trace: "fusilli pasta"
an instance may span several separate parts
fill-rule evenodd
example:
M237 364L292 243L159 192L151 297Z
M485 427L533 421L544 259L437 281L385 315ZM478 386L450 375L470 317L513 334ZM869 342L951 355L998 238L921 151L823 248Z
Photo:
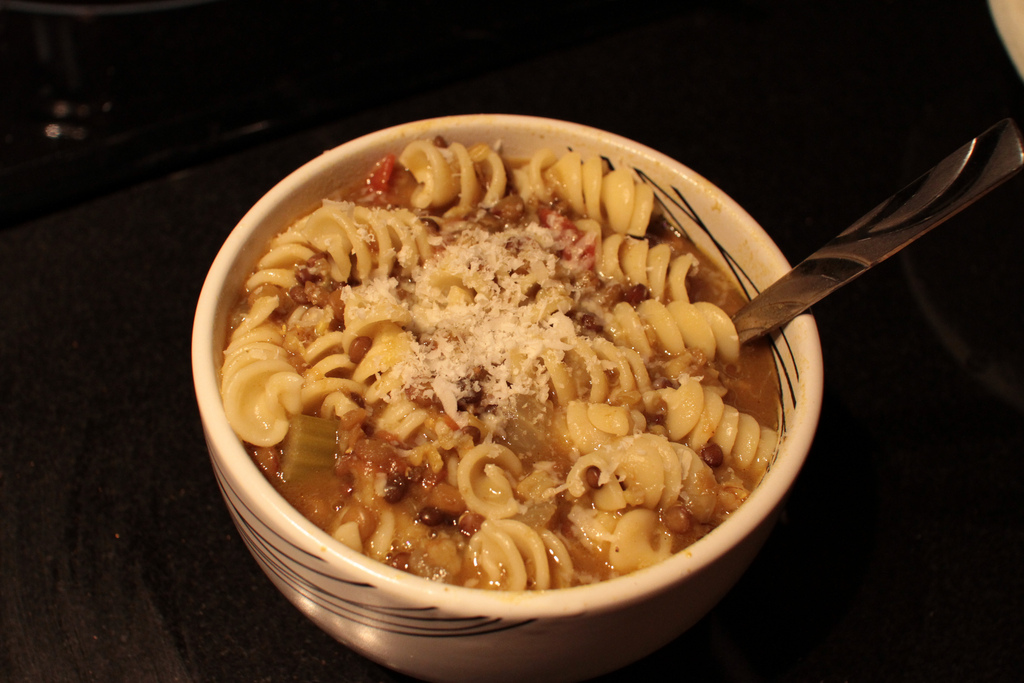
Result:
M338 542L378 560L434 580L498 590L549 590L603 579L654 565L710 531L745 499L764 472L775 450L777 401L751 381L772 382L771 355L741 347L723 302L736 295L723 291L717 303L690 299L693 279L707 291L712 266L657 219L652 190L626 167L612 170L605 159L542 149L523 161L509 160L489 145L420 140L388 158L399 165L378 164L375 182L341 190L271 239L249 277L231 328L222 366L222 393L228 420L278 490Z

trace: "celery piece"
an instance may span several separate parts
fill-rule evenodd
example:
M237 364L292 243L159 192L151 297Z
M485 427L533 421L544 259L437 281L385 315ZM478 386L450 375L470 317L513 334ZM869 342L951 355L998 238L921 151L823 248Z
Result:
M294 478L301 477L331 469L335 466L335 460L337 452L337 420L299 414L292 418L288 432L282 445L281 462L281 472L285 481L290 481Z

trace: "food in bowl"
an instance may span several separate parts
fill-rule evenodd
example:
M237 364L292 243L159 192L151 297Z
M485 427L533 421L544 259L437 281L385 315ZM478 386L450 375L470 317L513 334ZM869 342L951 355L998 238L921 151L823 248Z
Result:
M306 518L273 488L229 424L220 390L227 328L245 283L275 235L322 206L324 198L362 178L383 157L400 154L409 143L440 136L469 148L481 141L501 141L501 153L511 159L530 159L542 148L606 158L614 168L629 170L653 188L659 211L750 296L788 272L790 265L765 231L727 194L691 169L657 151L617 135L578 124L535 117L483 114L415 121L361 136L325 152L283 178L246 213L225 241L210 268L198 301L192 340L192 354L197 403L215 477L241 539L274 586L312 622L351 649L383 665L421 679L443 681L585 680L615 670L662 647L702 618L737 581L765 541L807 457L819 415L823 384L821 349L813 319L805 313L772 335L772 348L779 379L775 392L781 405L777 444L765 473L748 498L711 533L664 560L622 576L556 590L481 590L425 579L350 549Z
M781 410L775 362L768 342L740 345L729 317L745 300L727 275L691 242L642 177L597 156L542 148L524 159L502 156L500 143L462 143L436 138L412 140L397 153L387 153L356 183L330 191L318 208L285 226L272 238L246 281L230 321L221 375L221 395L229 422L266 478L306 518L344 545L391 566L441 583L500 590L545 590L599 582L657 564L702 538L732 514L759 483L776 451Z

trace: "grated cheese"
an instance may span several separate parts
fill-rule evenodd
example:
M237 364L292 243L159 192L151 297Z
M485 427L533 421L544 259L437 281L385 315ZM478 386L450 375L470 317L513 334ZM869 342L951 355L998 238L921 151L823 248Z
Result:
M405 313L396 313L413 339L411 353L391 369L401 377L398 385L439 401L445 413L463 427L470 417L458 408L464 398L479 402L480 406L506 410L516 396L529 395L543 402L548 399L549 377L541 356L547 350L559 354L571 348L577 332L567 314L573 305L568 284L556 278L557 257L553 252L553 231L533 224L495 234L473 226L433 238L436 254L412 273L412 283L401 284L394 278L368 283L368 298L391 307L400 306ZM454 289L463 295L451 296Z

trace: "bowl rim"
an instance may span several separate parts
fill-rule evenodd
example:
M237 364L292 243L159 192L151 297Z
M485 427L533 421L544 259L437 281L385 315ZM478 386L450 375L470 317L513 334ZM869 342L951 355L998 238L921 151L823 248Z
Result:
M784 502L807 457L819 418L823 389L823 363L817 328L809 312L798 317L786 327L806 341L801 345L803 404L797 424L790 424L785 440L785 457L778 459L767 476L733 514L709 534L668 559L629 574L591 584L541 591L494 591L439 583L398 570L346 547L304 517L281 496L253 462L228 423L219 392L219 370L214 343L218 309L229 277L252 233L295 192L344 159L423 131L475 125L572 133L644 157L705 186L750 234L759 237L767 257L781 273L790 267L788 261L760 225L726 193L695 171L666 155L633 140L586 125L542 117L511 114L470 114L423 119L388 127L345 142L308 161L279 181L248 210L224 241L208 271L197 302L191 344L193 379L200 416L212 461L262 508L259 516L280 534L291 534L317 550L324 561L363 575L376 586L409 605L443 605L447 611L469 614L498 613L511 619L570 616L622 607L667 590L682 578L699 573L758 528Z

